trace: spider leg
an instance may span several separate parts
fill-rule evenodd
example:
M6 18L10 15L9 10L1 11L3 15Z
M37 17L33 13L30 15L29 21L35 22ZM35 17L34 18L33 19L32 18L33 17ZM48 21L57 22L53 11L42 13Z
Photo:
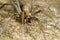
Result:
M42 12L42 10L39 10L35 12L34 15L36 15L38 13Z
M13 5L11 4L4 3L6 4L2 4L0 7L1 10L4 6L8 5L12 5L11 6Z

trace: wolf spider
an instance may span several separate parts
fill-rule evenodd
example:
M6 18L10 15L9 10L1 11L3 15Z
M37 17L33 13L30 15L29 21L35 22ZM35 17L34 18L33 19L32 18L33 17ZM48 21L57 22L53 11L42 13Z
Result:
M16 14L18 14L20 19L21 19L21 23L23 24L27 23L31 23L32 19L33 20L40 26L40 31L41 29L44 34L45 32L44 31L44 27L42 23L39 19L34 16L34 15L38 13L43 12L43 11L39 9L38 11L34 12L33 13L33 8L35 11L35 7L34 9L32 4L30 9L28 8L30 7L24 4L18 0L14 0L17 2L15 3L14 4L12 0L11 1L12 4L8 4L6 3L1 6L0 9L4 7L6 5L10 5L14 7L18 13ZM47 13L42 13L44 14L52 19L52 17ZM37 5L35 6L39 7L41 6ZM43 35L45 36L45 34ZM44 37L44 38L45 38L46 37Z
M14 7L14 10L18 12L17 15L19 15L21 20L21 22L22 24L27 23L31 23L32 18L33 19L38 20L37 18L33 16L29 10L29 9L26 5L22 4L19 0L16 0L16 4L15 4L11 2L11 4L7 4L7 3L2 4L2 6L0 8L1 9L5 6L10 5ZM39 11L35 12L37 13L41 11L40 9Z
M39 19L34 16L34 15L38 13L43 12L43 11L39 9L38 11L34 12L33 13L33 9L36 9L34 8L33 7L32 2L31 4L31 8L29 10L29 6L25 4L22 3L21 0L12 0L14 1L10 0L11 4L7 4L7 3L2 4L2 6L0 8L1 10L5 5L9 5L13 6L13 7L15 11L13 12L17 11L18 12L17 15L19 15L21 19L21 23L31 23L31 21L32 19L38 22L40 21ZM44 14L51 18L52 18L49 14L45 13L42 14ZM40 7L39 5L35 5L35 6ZM14 4L14 2L15 2L15 3ZM38 23L38 24L39 24L40 23Z

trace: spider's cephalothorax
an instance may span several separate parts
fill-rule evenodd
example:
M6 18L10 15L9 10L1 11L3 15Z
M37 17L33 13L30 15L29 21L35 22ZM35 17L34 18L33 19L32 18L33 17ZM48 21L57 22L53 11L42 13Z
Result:
M22 23L31 23L32 16L30 12L29 13L29 8L26 4L23 8L22 15Z

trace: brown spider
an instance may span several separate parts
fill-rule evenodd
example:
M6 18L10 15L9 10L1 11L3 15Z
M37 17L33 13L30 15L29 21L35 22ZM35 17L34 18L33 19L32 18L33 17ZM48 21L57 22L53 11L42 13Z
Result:
M7 4L7 3L2 4L2 6L0 8L1 10L5 5L9 5L13 6L14 10L15 10L19 13L16 15L19 15L21 19L21 22L24 23L31 23L32 18L33 19L37 20L36 19L38 20L38 18L34 17L32 13L31 15L32 12L29 11L29 9L28 5L25 5L19 2L21 1L17 0L16 0L16 4L14 4L11 0L11 4ZM37 10L39 11L35 12L35 14L40 12L42 10Z
M39 9L38 11L34 12L33 13L33 9L34 9L32 4L31 3L31 8L29 10L29 5L24 4L19 0L12 0L14 1L10 0L11 2L11 4L7 4L7 3L2 4L2 6L0 8L1 10L5 5L9 5L13 6L14 10L18 12L17 15L19 15L21 19L21 22L24 23L31 23L31 21L32 19L36 21L40 20L34 16L36 14L40 12L41 12L43 11ZM49 14L45 13L42 13L50 17L51 18L52 18ZM37 5L35 6L39 7L41 6ZM14 4L14 2L15 2L15 3Z
M46 33L44 32L44 28L43 28L44 26L43 26L42 22L39 19L34 16L36 14L43 11L42 10L39 10L35 12L34 13L32 12L33 11L32 9L34 9L34 8L32 8L33 7L33 5L31 6L31 9L29 9L29 6L25 4L24 4L18 0L15 0L16 1L16 3L13 3L12 0L11 1L12 4L4 4L0 7L0 9L3 8L5 5L12 5L16 10L18 12L19 17L21 19L21 22L22 24L25 24L25 23L31 23L32 20L35 20L36 23L40 26L40 30L42 30L43 33ZM48 17L53 18L48 13L42 13L48 16ZM32 14L33 13L33 14ZM45 36L45 35L44 35ZM45 37L44 38L45 38Z

